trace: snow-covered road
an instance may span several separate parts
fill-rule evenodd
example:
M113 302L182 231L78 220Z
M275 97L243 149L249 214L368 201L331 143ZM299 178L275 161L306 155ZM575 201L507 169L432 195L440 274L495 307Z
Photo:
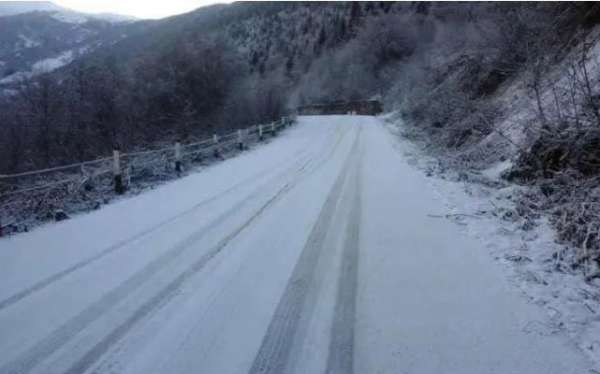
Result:
M0 240L0 373L343 373L586 374L590 362L561 334L547 328L544 313L513 289L489 255L451 221L430 216L444 212L444 205L423 174L408 165L396 148L400 146L376 118L357 116L300 117L299 124L271 143L154 190L64 222L45 226L31 233Z

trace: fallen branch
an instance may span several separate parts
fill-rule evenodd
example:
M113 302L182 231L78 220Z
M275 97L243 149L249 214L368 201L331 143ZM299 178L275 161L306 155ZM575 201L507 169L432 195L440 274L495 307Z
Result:
M481 217L476 215L459 213L455 213L457 214L448 214L442 215L428 214L428 217L437 218L444 218L463 217L467 217L480 219Z

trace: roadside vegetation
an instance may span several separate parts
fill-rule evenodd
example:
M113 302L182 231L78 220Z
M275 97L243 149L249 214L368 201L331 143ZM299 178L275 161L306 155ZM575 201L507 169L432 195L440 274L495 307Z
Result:
M404 123L404 133L426 143L431 154L439 158L441 171L450 171L461 178L483 181L479 173L500 163L509 163L501 183L518 183L532 188L515 198L515 214L527 222L542 215L550 217L561 241L578 249L569 266L583 268L588 280L599 275L600 247L600 58L599 34L600 8L596 3L347 3L245 3L211 7L151 24L123 40L76 61L65 68L16 83L0 102L0 173L11 173L60 165L109 155L116 148L126 151L148 148L161 143L188 142L211 135L275 120L299 105L333 100L378 99Z

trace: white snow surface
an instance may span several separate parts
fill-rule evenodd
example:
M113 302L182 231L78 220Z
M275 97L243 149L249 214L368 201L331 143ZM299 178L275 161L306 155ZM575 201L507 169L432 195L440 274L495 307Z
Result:
M18 72L0 79L0 85L5 84L17 83L17 82L28 79L34 76L53 71L69 64L74 60L76 54L83 54L89 50L88 46L78 48L76 53L72 50L67 50L62 52L56 56L37 61L32 66L30 71Z
M1 79L0 80L0 84L8 84L18 82L22 80L30 78L33 74L29 72L19 72L10 75Z
M47 12L54 18L59 21L66 23L79 24L85 23L92 19L98 19L114 23L129 22L135 21L136 17L110 13L85 13L79 12L57 5L50 1L8 1L4 0L0 2L0 17L9 16L33 12Z
M57 56L49 58L44 59L37 62L32 65L32 74L35 75L39 74L53 71L72 62L74 58L74 54L72 50L66 50Z
M20 40L17 43L17 49L24 48L31 48L36 47L41 45L41 42L37 40L32 39L25 35L21 34L18 35L18 36Z
M513 165L513 162L510 160L506 160L497 163L493 165L487 169L482 171L482 174L486 177L493 180L498 180L504 172L508 171Z
M500 188L489 187L477 183L452 181L437 175L429 179L429 184L446 206L438 215L444 215L463 227L464 232L481 243L483 249L502 267L507 278L530 302L541 307L550 319L535 328L547 334L564 333L594 362L596 374L600 365L600 317L600 282L586 283L580 269L566 268L557 261L556 255L561 256L567 264L576 253L573 249L557 243L555 232L546 218L541 218L527 230L523 229L523 220L513 219L518 215L505 216L515 209L512 198L521 192L527 192L527 186L510 185ZM400 143L396 146L410 164L421 170L435 170L436 159L426 155L417 145L405 140L401 134L404 123L390 118L387 122L388 129ZM480 173L490 181L499 181L503 172L509 169L512 164L510 159L493 165Z
M83 24L89 21L89 17L87 14L71 11L66 11L56 12L52 14L52 18L53 18L61 22L67 23L78 24Z
M442 189L414 165L408 144L393 137L378 118L361 116L299 117L299 123L273 142L156 189L71 220L45 226L30 233L0 240L0 373L455 373L470 374L499 373L593 373L594 363L565 329L557 328L543 306L526 297L489 252L487 239L468 234L464 227L437 215L449 212L447 191L454 200L468 201L453 188Z

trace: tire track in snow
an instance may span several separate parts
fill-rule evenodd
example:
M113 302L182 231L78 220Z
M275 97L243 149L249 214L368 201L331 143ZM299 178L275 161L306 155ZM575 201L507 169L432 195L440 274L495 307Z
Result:
M274 374L285 373L298 329L300 324L301 315L307 296L314 280L316 266L323 248L327 232L332 223L337 204L340 199L342 190L347 178L358 140L357 136L342 169L329 193L313 228L294 268L285 290L279 302L251 368L248 374L260 374L269 373Z
M246 184L270 174L274 172L270 170L265 170L252 176L217 194L199 202L188 209L174 216L160 222L153 226L134 235L124 239L102 250L98 253L71 266L61 271L39 281L31 286L0 301L0 311L9 307L29 296L48 287L75 272L111 254L123 249L128 245L170 224L174 223L191 214L203 207L235 191Z
M338 288L328 356L326 374L354 374L354 328L355 324L359 258L361 205L361 186L360 181L362 154L361 149L351 177L353 202L349 217L341 260L341 269L338 280Z
M286 193L297 185L303 179L317 171L320 167L330 160L336 153L342 142L350 132L347 128L340 127L333 135L331 141L326 142L316 153L320 155L320 156L310 160L297 170L299 174L292 182L286 191ZM114 340L100 351L102 353L96 353L93 361L98 362L101 358L105 358L108 353L121 341L125 339L127 334L125 333L120 334L118 338ZM143 323L143 320L150 317L150 313L146 313L142 318L138 318L136 322ZM112 365L109 358L109 361L103 361L104 366L108 365L109 367ZM136 326L131 326L127 332L131 331ZM159 304L164 305L169 301L164 301ZM285 193L278 199L278 200L284 197ZM210 305L214 300L208 302ZM90 363L90 365L95 365L95 363ZM99 370L96 366L94 370ZM155 310L160 308L156 307Z
M0 373L26 373L30 371L41 362L60 348L76 335L97 320L105 313L144 284L157 272L173 261L193 244L199 241L208 233L217 227L228 218L234 215L253 198L263 192L261 186L255 190L253 194L235 204L210 223L170 249L141 269L117 287L109 292L43 339L17 358L0 368ZM282 177L293 169L297 172L301 172L313 159L309 159L299 168L290 168L277 175Z
M234 206L210 224L170 249L165 253L154 260L118 286L112 290L54 331L48 336L40 341L16 359L0 368L0 373L27 373L80 332L97 320L111 308L136 290L162 268L170 263L183 253L192 244L200 240L211 230L215 228L224 220L235 213L244 205L243 201Z
M299 183L302 178L313 173L334 154L347 132L343 132L337 139L332 149L319 160L308 159L297 171L298 173L293 180L286 184L254 214L233 232L223 239L209 252L204 255L158 293L140 307L123 323L113 330L64 373L65 374L79 374L88 370L136 325L162 305L167 303L177 294L177 290L182 286L184 282L200 271L213 258L226 248L229 243L245 230L276 202L282 198Z
M65 372L65 374L78 374L83 373L87 370L117 342L129 332L138 322L142 320L161 305L168 302L176 293L183 283L197 273L213 258L217 255L234 239L243 231L247 228L275 202L291 188L290 184L286 184L253 215L234 231L220 241L217 245L195 262L191 266L169 283L156 294L142 305L128 318L120 325L114 329Z
M220 225L224 220L233 215L254 196L259 195L263 190L259 187L255 193L239 202L233 206L209 224L172 248L137 272L118 287L112 290L29 349L15 359L0 367L0 373L17 374L28 373L63 346L75 336L100 318L108 311L144 284L157 272L183 253L190 245L202 239L207 233ZM270 200L238 230L234 231L235 236L229 235L207 254L201 258L153 297L139 308L124 323L120 325L72 366L68 372L73 373L79 373L84 371L92 365L137 323L169 299L182 283L203 268L205 264L217 254L236 236L286 192L295 186L303 176L308 175L316 170L334 154L346 132L336 134L336 140L334 146L329 148L329 152L317 159L311 157L301 160L277 175L280 179L293 170L296 174L294 178L276 193L275 197Z
M11 296L1 301L0 302L0 311L13 305L34 293L40 291L71 274L101 259L154 232L165 226L175 222L202 207L216 200L220 197L225 195L229 192L237 189L233 187L219 195L214 196L195 205L191 208L177 215L163 221L151 227L128 238L124 239L101 251L97 254L79 262L64 270L48 277L36 283L30 287Z

